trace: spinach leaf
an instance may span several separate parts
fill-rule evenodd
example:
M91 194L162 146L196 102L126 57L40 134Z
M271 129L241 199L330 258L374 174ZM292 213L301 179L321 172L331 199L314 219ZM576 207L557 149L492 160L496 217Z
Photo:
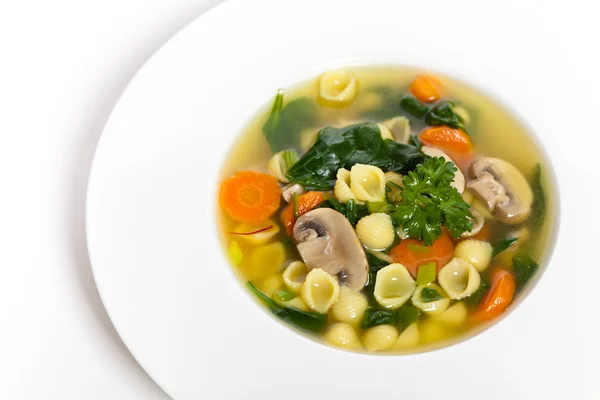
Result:
M346 215L346 205L345 205L335 198L333 197L332 197L320 203L316 208L330 208L335 210L339 212L344 215Z
M475 308L479 305L487 291L491 287L490 283L486 280L482 278L480 284L479 288L472 294L464 299L465 304L470 308Z
M374 289L376 277L377 272L381 269L389 264L389 263L383 260L368 252L366 252L366 255L369 266L368 279L365 289L370 298L374 300Z
M411 324L416 321L417 321L420 315L420 310L415 306L411 304L405 304L396 311L396 325L401 331L407 328Z
M436 290L432 288L428 288L426 287L421 290L420 296L422 301L426 303L435 301L443 298L443 296Z
M544 192L541 183L541 167L539 163L535 167L533 179L531 186L534 197L533 206L532 204L533 211L532 216L534 229L538 230L543 223L545 217L546 209L546 201Z
M445 125L455 128L465 129L464 122L461 117L454 112L452 102L444 101L435 106L426 116L426 122L430 125L434 126Z
M372 307L368 307L365 311L363 315L360 326L364 330L375 326L382 325L386 325L388 324L393 325L395 321L395 316L393 311L389 310L385 310L377 309Z
M493 258L502 252L507 249L512 245L519 239L515 237L508 237L510 238L505 238L499 241L492 244L492 258Z
M416 117L421 118L425 116L429 112L429 108L421 103L413 96L406 94L400 101L400 105L403 110Z
M411 134L409 140L409 144L415 147L419 150L421 150L423 146L421 140L420 142L420 138L416 135Z
M300 98L289 102L284 108L283 104L284 100L283 89L279 89L275 98L270 115L262 130L266 140L273 152L277 152L294 146L301 130L313 126L317 123L317 108L315 102L308 98Z
M321 332L326 326L328 318L327 314L322 314L311 312L307 312L291 307L282 307L277 304L267 296L258 290L252 283L248 281L247 286L259 299L263 301L274 314L283 320L300 329L315 333Z
M513 267L515 275L516 285L516 290L518 291L522 289L527 282L535 273L538 270L539 266L530 256L526 255L515 255L513 258Z

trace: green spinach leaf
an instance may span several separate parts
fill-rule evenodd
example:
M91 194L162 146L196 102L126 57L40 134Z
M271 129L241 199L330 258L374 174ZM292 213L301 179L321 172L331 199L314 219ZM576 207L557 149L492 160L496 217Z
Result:
M532 215L533 225L536 230L539 230L544 221L545 216L546 212L546 201L544 191L541 182L541 167L539 163L535 167L533 178L531 185L532 190L534 197L533 206L532 204L533 211Z
M516 290L518 291L522 289L528 281L535 273L538 270L539 266L530 256L517 254L513 258L513 267L515 275L516 285Z
M479 305L487 291L491 287L490 283L486 280L482 278L480 284L479 288L472 294L464 299L465 304L470 308L475 308Z
M421 150L423 146L421 141L420 140L419 136L411 134L409 138L409 144L414 146L415 147L419 150Z
M443 298L443 296L436 290L432 288L428 288L426 287L421 290L420 296L422 301L426 303L435 301Z
M455 128L465 129L464 122L461 117L454 112L452 102L444 101L435 106L426 116L426 122L430 125L434 126L445 125Z
M408 94L404 95L400 101L400 105L403 110L412 115L416 117L421 118L425 116L428 112L429 108L421 103L413 96Z
M511 246L516 242L517 242L518 238L514 237L509 237L501 240L492 244L492 258L496 257L499 254L510 247Z
M367 260L369 265L368 280L365 289L370 298L374 300L374 289L376 278L377 271L390 264L384 260L383 260L368 252L366 252Z
M377 309L372 307L368 307L365 311L360 326L363 330L376 326L381 325L393 325L395 322L395 316L393 311L389 310L385 310Z
M407 328L411 324L416 321L417 321L420 315L420 309L415 306L411 304L405 304L399 308L396 312L396 325L399 329L401 331Z

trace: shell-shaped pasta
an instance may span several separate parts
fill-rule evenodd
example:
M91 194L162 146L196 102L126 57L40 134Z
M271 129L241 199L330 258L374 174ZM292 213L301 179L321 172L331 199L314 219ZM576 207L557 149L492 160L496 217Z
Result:
M320 97L330 102L341 103L346 103L351 101L355 98L357 90L357 83L351 73L344 69L326 71L320 78L319 93Z
M493 250L491 244L485 241L470 239L459 242L455 249L455 256L471 263L477 271L482 272L487 268L491 261Z
M374 290L374 296L377 301L382 307L390 309L396 309L402 306L411 296L415 289L415 282L406 268L401 264L394 263L387 266L381 269L377 272Z
M402 116L398 116L390 119L383 122L383 125L387 127L391 132L394 139L395 140L401 143L408 143L410 138L411 130L410 126L410 122L407 118Z
M368 252L376 257L381 260L389 264L391 264L393 263L393 259L387 254L380 251L371 251L373 250L369 251Z
M459 326L465 322L467 318L468 313L467 308L464 303L458 302L453 305L448 308L448 309L438 316L434 317L436 321L446 325L454 327Z
M303 153L305 152L313 146L317 139L319 130L314 128L307 128L309 129L302 130L300 134L300 147Z
M380 351L389 349L393 347L398 338L398 333L395 327L391 325L380 325L368 329L363 336L363 343L367 351Z
M464 201L471 205L471 211L475 211L481 215L484 219L489 220L495 220L495 218L490 212L486 206L468 190L465 190L462 195Z
M420 332L421 343L436 343L438 344L443 341L446 340L452 336L452 332L449 327L434 320L430 320L422 323L419 328Z
M382 139L386 140L387 139L394 140L394 138L391 131L384 125L380 123L377 123L378 127L379 127Z
M351 168L350 175L350 186L353 193L358 200L365 201L375 202L383 200L385 196L385 177L383 172L380 168L370 165L356 164Z
M340 168L337 172L337 177L334 189L334 195L336 199L345 204L352 199L357 200L353 192L350 187L350 181L351 173L344 168Z
M300 261L294 261L287 266L282 275L283 281L290 290L296 293L299 293L303 282L304 282L308 273L307 269L304 263Z
M438 281L451 299L459 300L473 294L479 287L481 281L479 273L472 264L461 258L456 257L441 268L438 274Z
M390 182L394 185L387 186L389 190L388 193L388 197L392 202L397 203L401 201L400 191L392 186L396 186L403 187L403 181L404 177L400 174L395 172L387 172L384 174L386 185Z
M276 177L279 182L288 183L289 181L286 176L288 169L297 161L298 157L297 153L293 150L284 150L274 154L269 161L267 165L267 169L272 175Z
M285 259L285 246L280 242L275 242L254 249L250 254L248 262L243 269L247 273L249 280L259 280L279 272L280 269Z
M354 328L348 324L344 323L335 323L328 328L324 335L325 340L330 344L337 347L352 350L361 349L362 347L360 340Z
M265 221L255 222L245 222L238 225L234 228L236 233L248 233L257 231L266 228L270 226L270 229L260 232L248 235L239 235L240 239L245 241L254 245L262 245L270 241L280 230L280 225L270 220Z
M366 248L373 250L384 250L393 244L395 237L395 232L390 215L383 213L374 213L361 218L356 225L356 232L359 239Z
M470 211L473 217L472 222L472 227L470 231L462 232L464 233L460 236L463 237L471 237L477 234L482 230L485 223L485 218L477 211L472 207L471 206Z
M430 315L438 315L444 312L448 307L450 303L450 300L444 290L440 287L433 283L423 286L417 287L412 296L411 300L413 304L424 312ZM433 289L439 293L443 297L437 300L427 302L423 300L421 295L424 288L428 288Z
M306 277L306 279L301 288L301 296L305 303L314 311L321 313L326 313L329 309L338 299L340 292L340 288L336 279L322 269L318 268L310 271Z
M308 306L306 304L301 297L296 297L291 300L287 301L283 301L281 300L276 296L272 296L273 300L279 305L283 307L291 307L304 311L310 311Z
M355 291L346 286L340 286L340 295L337 301L331 308L331 315L337 320L351 325L355 327L359 325L363 317L364 312L368 306L368 301L364 294Z
M418 344L420 335L417 323L416 322L411 324L406 328L402 332L399 336L395 343L393 347L395 349L406 349L414 347Z
M280 274L276 274L266 278L262 281L258 287L262 293L271 298L275 292L283 286L283 281Z
M436 148L427 146L423 146L421 150L424 153L432 157L443 157L447 162L451 162L456 164L446 153ZM463 193L465 189L465 178L463 173L458 168L454 174L454 179L451 185L456 188L459 193Z

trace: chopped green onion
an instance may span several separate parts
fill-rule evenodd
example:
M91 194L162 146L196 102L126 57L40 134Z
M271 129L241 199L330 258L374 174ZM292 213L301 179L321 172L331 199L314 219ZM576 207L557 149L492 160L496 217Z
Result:
M436 277L436 272L437 266L435 262L428 262L420 265L418 268L416 283L419 286L423 286L435 281Z
M422 301L426 303L435 301L443 298L443 296L436 290L432 288L427 288L427 287L422 289L420 294L421 298Z
M426 246L422 245L418 245L410 243L410 244L407 245L407 249L411 252L422 253L429 253L430 249Z
M285 301L283 302L289 301L293 299L297 296L296 294L288 290L284 289L280 290L278 290L275 294L275 296L281 301Z
M298 193L296 192L294 192L293 199L293 214L294 220L297 220L298 218Z

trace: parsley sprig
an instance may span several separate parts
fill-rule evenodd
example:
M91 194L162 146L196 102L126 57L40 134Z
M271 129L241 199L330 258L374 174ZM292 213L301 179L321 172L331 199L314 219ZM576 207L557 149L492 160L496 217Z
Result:
M464 201L458 191L450 185L454 179L454 174L457 170L454 163L445 161L444 157L432 157L417 166L415 170L410 172L404 177L402 190L399 191L403 200L392 214L392 217L396 223L403 227L410 237L423 241L425 245L431 245L435 239L441 235L441 226L445 225L454 237L458 237L463 233L472 229L472 217L469 204Z

